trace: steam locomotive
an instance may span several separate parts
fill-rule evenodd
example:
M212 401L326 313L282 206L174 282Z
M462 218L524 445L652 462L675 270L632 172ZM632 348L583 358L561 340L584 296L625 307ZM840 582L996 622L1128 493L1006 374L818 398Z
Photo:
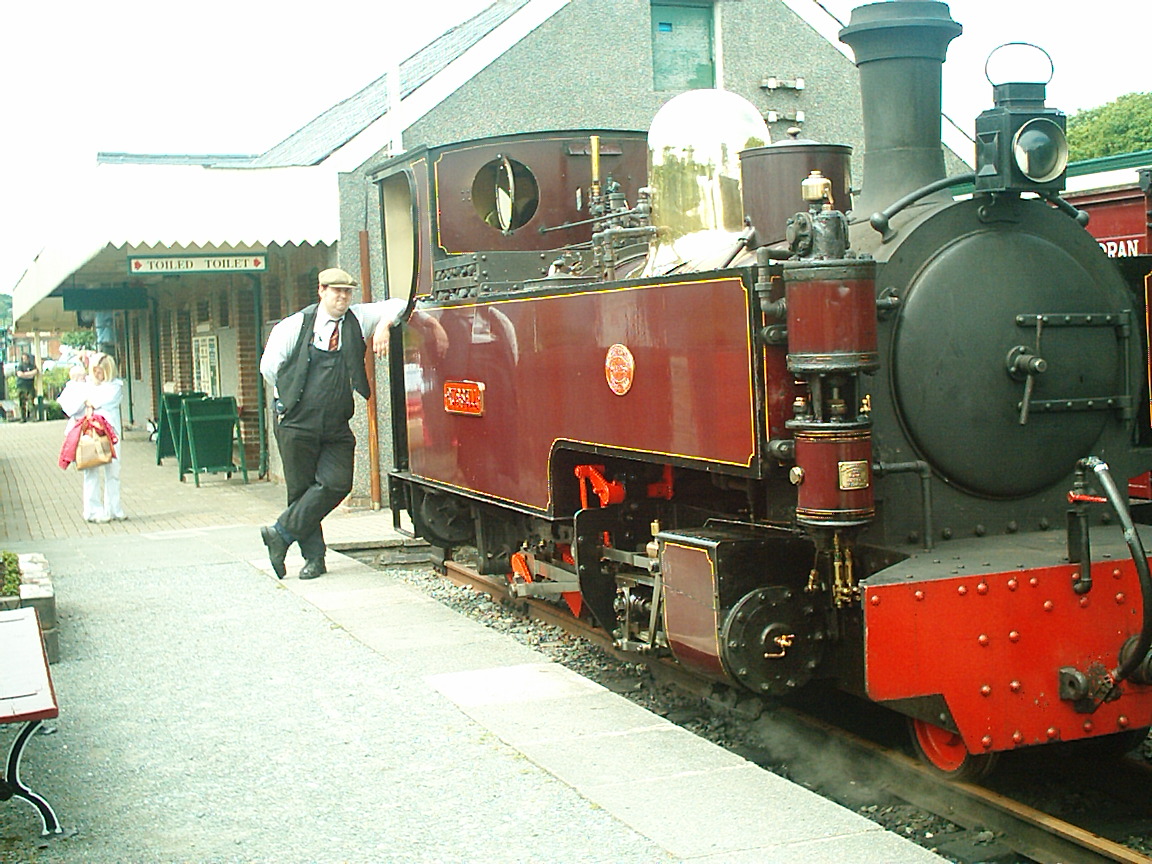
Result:
M387 480L396 523L446 551L474 546L480 572L504 575L515 595L555 598L605 629L620 649L670 657L697 674L777 697L818 681L907 715L918 750L934 768L956 777L980 776L1003 750L1106 736L1128 746L1152 724L1152 587L1143 541L1118 486L1150 466L1144 301L1128 290L1072 208L1060 199L1067 156L1063 114L1045 105L1045 84L1002 82L976 125L975 175L946 178L939 134L941 68L948 44L961 30L943 2L902 2L858 7L840 37L854 50L861 77L866 139L862 190L850 189L849 147L791 139L773 144L756 109L733 93L694 90L662 107L648 134L603 130L513 135L408 151L377 170L390 286L411 286L407 325L390 355L395 468Z

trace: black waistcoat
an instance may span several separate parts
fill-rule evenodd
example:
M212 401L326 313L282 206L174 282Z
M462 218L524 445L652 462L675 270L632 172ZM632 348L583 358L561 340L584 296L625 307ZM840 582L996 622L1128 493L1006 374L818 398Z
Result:
M277 372L277 393L287 415L302 397L308 379L311 355L309 349L314 339L314 325L319 304L313 304L303 309L303 323L295 346ZM341 345L339 352L351 388L367 399L370 394L364 361L366 345L359 323L350 310L344 316L341 328Z

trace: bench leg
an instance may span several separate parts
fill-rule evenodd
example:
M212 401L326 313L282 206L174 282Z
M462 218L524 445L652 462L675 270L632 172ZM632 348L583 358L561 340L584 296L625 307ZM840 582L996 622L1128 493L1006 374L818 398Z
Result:
M33 720L27 722L17 735L9 751L4 777L0 779L0 800L7 800L14 796L23 798L35 807L41 816L43 826L42 835L61 832L60 824L52 808L45 799L33 792L21 783L19 776L19 767L25 745L32 735L41 724L42 720Z

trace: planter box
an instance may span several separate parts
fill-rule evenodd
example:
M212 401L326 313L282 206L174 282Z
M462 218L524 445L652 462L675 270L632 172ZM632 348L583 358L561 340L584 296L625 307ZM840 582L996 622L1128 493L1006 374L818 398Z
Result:
M54 590L47 561L42 554L37 553L19 554L21 573L20 597L0 598L0 608L5 608L4 601L10 602L9 608L34 607L37 612L49 663L55 663L59 658L58 623Z

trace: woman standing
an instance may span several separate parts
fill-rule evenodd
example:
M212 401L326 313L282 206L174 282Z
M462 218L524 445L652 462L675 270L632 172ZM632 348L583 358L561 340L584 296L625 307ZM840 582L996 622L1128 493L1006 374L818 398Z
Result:
M106 420L112 427L118 438L122 435L120 409L123 392L123 382L117 378L116 362L107 354L95 353L89 358L89 375L86 383L76 388L67 387L60 394L59 403L68 416L77 421L83 417L89 409ZM83 470L83 518L89 522L104 522L127 519L120 501L120 462L123 445L115 447L115 456L108 464ZM103 480L103 493L101 496L101 476Z

